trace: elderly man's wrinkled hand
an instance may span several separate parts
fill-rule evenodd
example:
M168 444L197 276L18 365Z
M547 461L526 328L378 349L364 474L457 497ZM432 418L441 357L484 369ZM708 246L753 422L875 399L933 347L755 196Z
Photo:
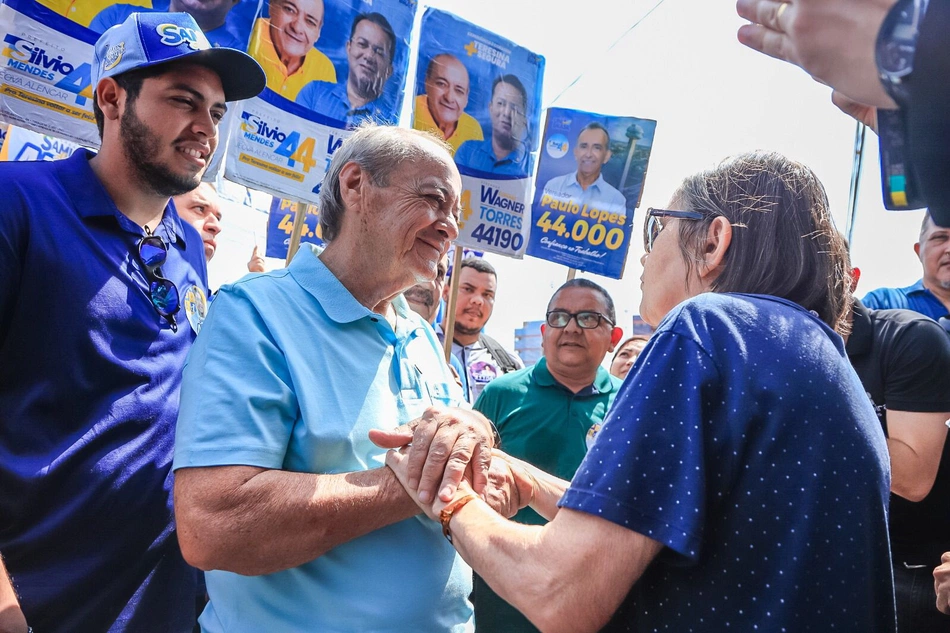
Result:
M950 615L950 552L945 552L941 558L941 565L934 569L933 574L935 580L936 608L945 614Z
M426 410L422 417L393 431L371 430L369 437L375 444L384 448L398 448L409 444L406 480L402 482L409 492L417 492L422 503L431 503L437 495L445 502L451 500L466 473L466 469L471 468L471 487L480 495L488 482L488 473L491 461L491 451L494 445L494 431L490 422L478 412L463 409L434 406Z

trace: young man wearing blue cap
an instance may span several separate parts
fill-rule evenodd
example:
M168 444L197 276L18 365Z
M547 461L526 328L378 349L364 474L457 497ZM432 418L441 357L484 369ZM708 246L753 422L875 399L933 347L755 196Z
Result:
M0 171L0 337L0 547L29 624L40 632L75 631L186 632L194 625L195 572L181 558L173 523L170 470L181 370L195 333L184 313L207 293L204 251L200 235L180 220L168 198L196 188L218 143L217 125L229 101L255 96L266 82L259 65L241 51L212 47L188 14L138 13L104 33L94 48L95 113L103 143L98 154L79 150L69 159L52 163L6 163Z

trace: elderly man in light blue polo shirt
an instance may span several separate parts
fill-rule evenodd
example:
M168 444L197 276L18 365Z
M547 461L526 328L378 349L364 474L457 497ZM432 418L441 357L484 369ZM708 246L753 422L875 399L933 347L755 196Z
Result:
M221 288L186 365L175 457L175 506L181 548L187 560L206 571L210 601L199 621L204 632L317 631L462 631L471 629L471 572L433 523L424 519L385 463L385 451L370 440L398 447L411 438L419 491L449 499L468 464L484 489L493 440L490 422L470 410L449 409L464 400L445 363L433 331L410 308L400 293L421 280L435 277L437 264L457 235L461 181L445 143L425 133L391 127L363 127L336 151L321 191L321 224L327 247L321 252L305 243L287 269L249 277ZM410 422L414 432L396 428Z
M593 122L584 127L578 136L574 146L573 152L577 166L576 172L552 178L544 185L543 194L561 201L571 200L580 206L619 214L625 214L626 200L622 193L604 180L601 169L611 158L609 133L605 127L599 123Z

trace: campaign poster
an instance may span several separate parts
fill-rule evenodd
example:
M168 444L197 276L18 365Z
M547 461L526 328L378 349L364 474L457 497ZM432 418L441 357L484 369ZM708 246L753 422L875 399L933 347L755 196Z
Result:
M0 33L3 48L2 79L0 83L0 121L98 148L99 139L92 108L92 73L93 51L97 35L88 29L31 0L3 0L0 10Z
M463 183L459 244L520 259L524 253L527 228L530 183L540 135L541 94L545 61L542 57L504 38L446 12L429 8L422 18L413 107L412 127L437 134L451 146Z
M403 98L416 0L272 0L264 1L251 29L248 51L262 66L267 77L267 87L260 97L242 102L237 109L227 153L226 178L289 199L317 203L320 186L333 153L361 122L368 121L391 125L397 125Z
M286 259L288 253L291 236L296 217L295 203L293 201L274 197L271 206L268 217L265 256L275 258ZM319 215L316 205L308 204L304 227L301 236L301 243L309 242L319 245L324 245L319 224Z
M84 0L80 3L61 0L37 0L40 4L65 6L72 5L64 12L80 23L90 20L86 24L97 36L113 26L122 23L134 12L185 12L191 14L211 44L216 47L225 47L243 50L247 47L254 15L258 12L261 0L238 0L198 2L191 0Z
M2 147L0 147L0 161L50 161L68 158L80 146L75 143L10 125L6 129L2 136Z
M92 109L94 44L105 30L122 22L134 12L181 11L190 13L205 33L212 45L246 50L252 25L262 0L234 0L226 2L195 2L186 0L1 0L0 17L4 50L3 79L0 91L0 120L92 147L99 147L99 138ZM216 171L215 167L208 170L209 176Z
M547 114L531 212L531 230L526 254L587 272L618 279L622 277L631 237L634 211L639 205L655 133L656 121L631 117L610 116L560 108L550 108Z

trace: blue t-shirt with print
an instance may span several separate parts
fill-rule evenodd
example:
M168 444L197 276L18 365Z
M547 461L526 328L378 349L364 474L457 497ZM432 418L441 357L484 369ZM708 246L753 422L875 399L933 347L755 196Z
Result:
M894 631L896 626L886 518L890 478L887 448L880 425L846 356L841 338L814 316L795 304L774 297L707 293L683 302L666 317L628 375L594 444L561 502L562 506L598 516L659 541L665 547L639 580L606 630L655 631Z

